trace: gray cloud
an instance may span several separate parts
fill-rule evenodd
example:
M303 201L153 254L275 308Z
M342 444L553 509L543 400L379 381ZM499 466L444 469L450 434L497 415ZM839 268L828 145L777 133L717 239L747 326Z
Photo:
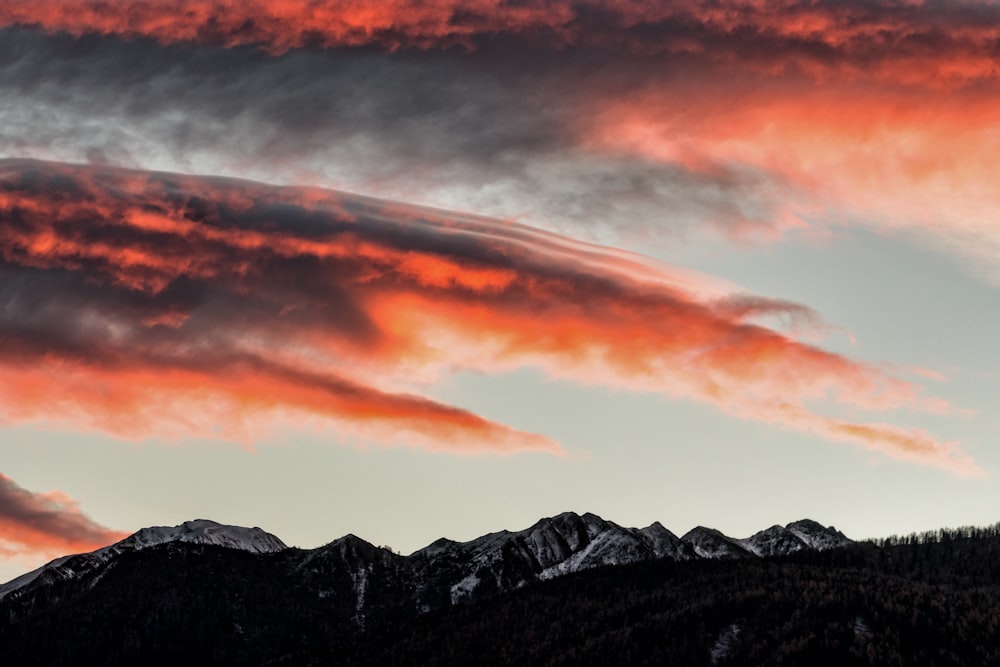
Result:
M125 42L113 38L49 36L21 29L5 29L0 50L0 154L72 161L94 161L156 169L243 176L281 184L305 183L525 221L563 231L572 230L607 240L623 233L657 236L691 233L707 226L717 230L769 228L775 206L773 177L746 167L721 166L710 174L694 172L678 165L580 145L591 99L607 99L660 82L668 86L667 72L639 61L612 65L597 54L581 53L554 60L500 48L455 57L452 52L382 52L366 49L291 52L274 58L249 48L223 50L189 45L164 47L144 40Z

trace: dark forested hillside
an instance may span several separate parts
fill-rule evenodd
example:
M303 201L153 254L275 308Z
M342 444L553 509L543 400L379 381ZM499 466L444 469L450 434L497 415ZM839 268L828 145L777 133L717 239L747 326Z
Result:
M313 657L312 665L331 659L342 665L555 665L612 664L645 665L900 665L1000 665L1000 540L994 538L880 547L867 545L779 560L671 562L647 563L582 573L475 604L417 618L412 623L373 633L353 645Z
M951 534L889 540L882 547L868 542L829 551L803 551L781 558L642 562L583 571L504 593L487 592L455 606L445 605L422 614L405 559L347 537L313 553L291 549L273 554L254 554L208 545L172 543L120 555L92 577L36 587L0 603L0 665L152 664L523 665L967 665L1000 665L1000 540L994 531L975 535ZM363 588L357 581L358 564L366 574Z

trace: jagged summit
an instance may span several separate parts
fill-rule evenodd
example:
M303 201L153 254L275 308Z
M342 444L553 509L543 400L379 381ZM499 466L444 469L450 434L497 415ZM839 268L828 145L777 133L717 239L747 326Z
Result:
M658 521L644 528L627 528L592 513L566 512L539 520L522 531L501 530L461 543L443 537L405 557L349 534L313 550L289 549L279 538L259 528L232 526L201 518L177 525L146 527L117 543L90 553L63 557L0 586L0 598L55 583L100 576L121 555L171 543L218 546L262 556L281 554L299 569L306 568L318 573L344 572L358 588L358 618L362 618L368 583L379 568L389 568L416 590L418 607L427 609L458 602L484 592L504 591L586 569L661 559L677 560L754 558L786 555L805 550L824 550L852 543L842 533L811 520L799 520L784 527L776 525L743 539L730 538L717 530L699 526L679 538Z
M787 554L809 549L810 545L790 530L779 525L775 525L767 529L760 531L749 538L738 541L742 546L758 556L762 557Z
M813 549L824 550L844 546L853 542L834 527L825 527L813 520L804 519L790 523L785 527Z
M697 526L681 537L682 541L691 545L698 557L711 559L720 558L744 558L753 554L740 541L729 537L715 529Z
M825 555L814 550L846 539L837 530L807 521L772 526L741 539L701 526L680 538L657 522L642 528L627 528L593 515L563 514L538 521L523 530L495 532L463 543L444 539L406 557L349 535L312 550L293 548L262 554L175 541L174 531L147 531L143 534L174 541L121 553L103 562L92 553L71 558L0 600L0 664L128 664L204 662L207 658L228 664L419 664L435 662L442 665L482 663L539 664L554 655L570 655L573 663L606 664L628 655L640 664L769 665L773 655L789 656L794 664L921 664L922 656L954 655L953 665L993 664L994 649L963 653L984 637L997 646L989 615L998 608L968 602L1000 599L989 555L996 554L1000 531L940 533L941 542L894 544L862 543ZM904 657L876 651L883 640L891 647L904 647L936 628L944 641L925 645ZM931 581L960 582L935 585L931 616L917 616ZM203 533L213 525L194 523L176 532ZM794 557L763 564L757 559L786 552ZM540 581L565 574L569 580L549 586ZM831 637L844 649L830 661ZM947 616L950 605L962 615Z

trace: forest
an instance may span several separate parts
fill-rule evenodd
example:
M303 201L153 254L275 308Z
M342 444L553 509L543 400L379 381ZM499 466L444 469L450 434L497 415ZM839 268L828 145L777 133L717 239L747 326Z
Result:
M659 561L594 569L506 593L486 595L454 607L419 613L400 602L392 587L374 584L363 630L358 627L348 581L331 570L305 575L282 565L282 554L266 558L210 546L171 544L126 555L87 590L52 587L29 607L0 604L0 665L147 664L336 665L810 665L1000 665L1000 532L996 526L890 538L833 550L760 560Z

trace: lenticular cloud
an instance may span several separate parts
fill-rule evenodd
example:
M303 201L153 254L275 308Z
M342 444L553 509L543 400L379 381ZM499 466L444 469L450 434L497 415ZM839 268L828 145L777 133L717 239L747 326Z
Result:
M7 421L47 420L108 431L126 437L195 434L253 441L268 424L308 425L398 443L463 452L562 451L555 442L422 397L420 389L457 368L499 373L523 367L539 367L555 379L702 400L727 413L859 444L888 456L970 474L979 469L955 445L901 424L857 422L836 413L839 406L875 412L942 409L942 403L921 396L918 388L871 366L820 349L753 321L764 314L810 321L815 315L796 303L725 293L716 282L666 268L636 255L583 243L524 225L320 189L270 186L250 181L24 160L0 161L0 396Z

